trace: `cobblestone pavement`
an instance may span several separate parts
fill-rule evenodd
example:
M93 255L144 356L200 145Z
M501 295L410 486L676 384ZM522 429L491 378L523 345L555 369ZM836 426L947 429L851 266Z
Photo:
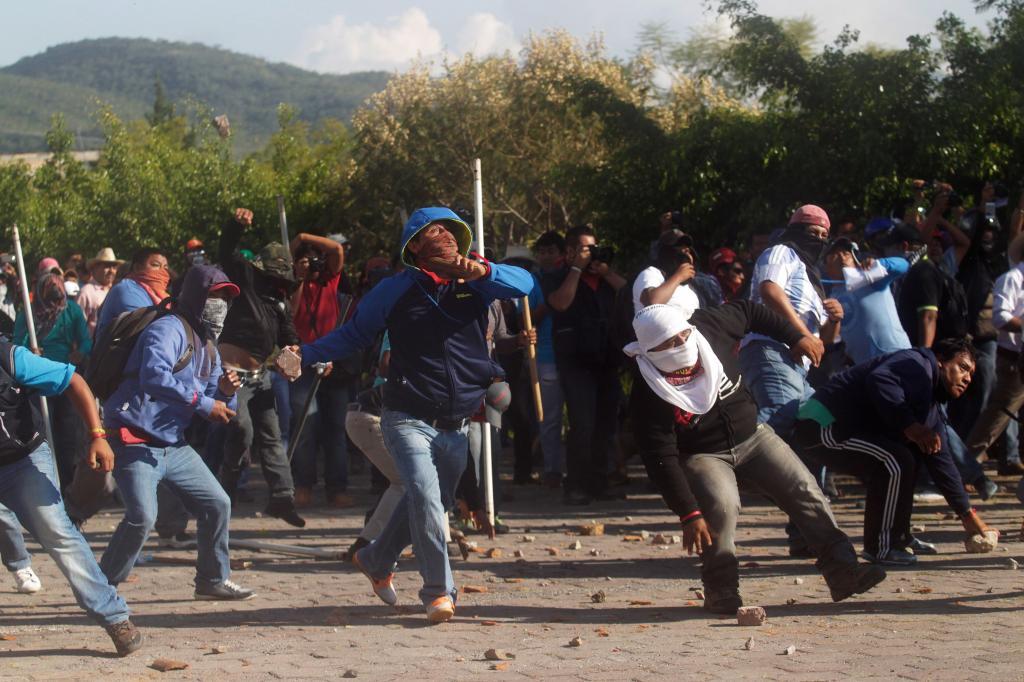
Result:
M0 679L178 679L233 680L356 678L363 679L742 679L1024 679L1024 571L1010 568L1011 556L1024 563L1019 531L1024 510L1008 491L980 507L988 521L1005 531L999 551L986 555L966 555L958 522L944 518L945 505L918 505L913 523L926 526L920 537L939 544L941 554L924 558L916 569L890 571L888 580L868 594L834 605L811 561L788 558L781 514L760 499L747 498L739 532L742 590L747 605L763 605L770 617L763 627L738 627L733 618L706 615L693 591L699 587L697 559L687 557L679 545L661 546L627 537L681 532L645 483L633 483L628 501L577 508L562 507L558 495L537 486L504 488L516 498L504 503L504 516L514 531L492 542L475 535L481 549L500 548L500 558L478 555L452 563L462 593L455 620L430 628L415 597L419 582L414 559L403 559L396 582L401 606L392 609L374 599L364 578L340 562L297 559L236 550L232 558L252 563L233 578L260 593L253 601L231 604L192 601L192 568L161 560L192 557L190 552L146 547L158 559L139 566L122 590L147 638L145 649L126 659L116 659L106 635L80 612L51 560L30 544L45 591L33 597L15 594L7 577L0 586ZM252 503L235 512L233 537L343 549L352 541L371 497L360 494L352 511L314 510L306 529L298 532L276 520L259 518ZM852 488L834 507L844 529L860 542L859 490ZM99 553L120 516L113 510L90 522L86 535ZM187 662L187 670L162 673L148 667L159 657ZM605 524L604 537L578 536L575 529L592 519ZM508 651L516 658L495 664L483 655L490 648ZM602 604L591 599L599 591L606 593ZM466 586L485 590L466 594Z

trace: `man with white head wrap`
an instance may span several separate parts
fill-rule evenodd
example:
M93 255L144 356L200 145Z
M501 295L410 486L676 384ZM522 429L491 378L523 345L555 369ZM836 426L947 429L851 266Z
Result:
M784 441L765 424L757 424L757 406L741 379L735 347L748 332L758 333L786 344L795 358L812 354L815 340L766 307L747 301L734 301L718 308L696 311L687 320L687 312L670 305L653 305L638 311L633 323L638 340L623 349L637 360L645 387L672 408L679 457L660 457L644 461L651 478L659 486L669 506L681 517L687 549L701 554L706 609L715 613L733 613L742 603L738 589L738 564L735 554L734 536L740 503L737 481L771 499L797 524L818 560L816 565L828 583L834 602L866 591L885 579L885 572L877 567L858 563L855 551L847 536L838 529L827 502L812 475Z

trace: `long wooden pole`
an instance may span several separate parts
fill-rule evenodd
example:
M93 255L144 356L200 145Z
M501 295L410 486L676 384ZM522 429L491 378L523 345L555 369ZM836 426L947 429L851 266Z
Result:
M12 227L12 237L15 251L16 263L20 284L23 308L29 339L30 349L34 352L40 352L32 310L30 292L18 227L15 223ZM54 473L59 489L60 485L60 479L48 403L45 397L40 396L40 409L44 424L45 435L54 461Z
M481 475L484 480L485 502L487 517L493 529L495 517L491 444L491 425L485 420L481 425L482 436L481 441L482 446L481 461ZM482 256L485 252L481 161L478 157L473 163L475 231L477 252Z
M528 361L531 383L533 393L535 409L538 423L544 422L544 414L537 362L536 345L532 343L527 346ZM522 309L523 327L526 333L533 329L532 316L529 303L529 298L525 296L521 300Z

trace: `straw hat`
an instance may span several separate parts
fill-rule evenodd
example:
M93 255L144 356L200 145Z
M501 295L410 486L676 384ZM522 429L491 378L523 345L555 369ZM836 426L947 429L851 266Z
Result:
M116 258L111 247L104 247L99 251L95 257L87 261L87 268L91 269L95 265L99 263L111 263L117 266L122 265L125 261Z

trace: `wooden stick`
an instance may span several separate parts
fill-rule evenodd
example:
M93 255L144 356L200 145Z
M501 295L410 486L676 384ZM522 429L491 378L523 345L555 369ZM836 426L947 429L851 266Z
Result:
M536 348L535 344L529 344L527 348L530 376L532 387L537 418L539 423L544 422L544 415L537 363ZM532 318L528 297L524 296L521 300L524 331L528 332L533 329Z

